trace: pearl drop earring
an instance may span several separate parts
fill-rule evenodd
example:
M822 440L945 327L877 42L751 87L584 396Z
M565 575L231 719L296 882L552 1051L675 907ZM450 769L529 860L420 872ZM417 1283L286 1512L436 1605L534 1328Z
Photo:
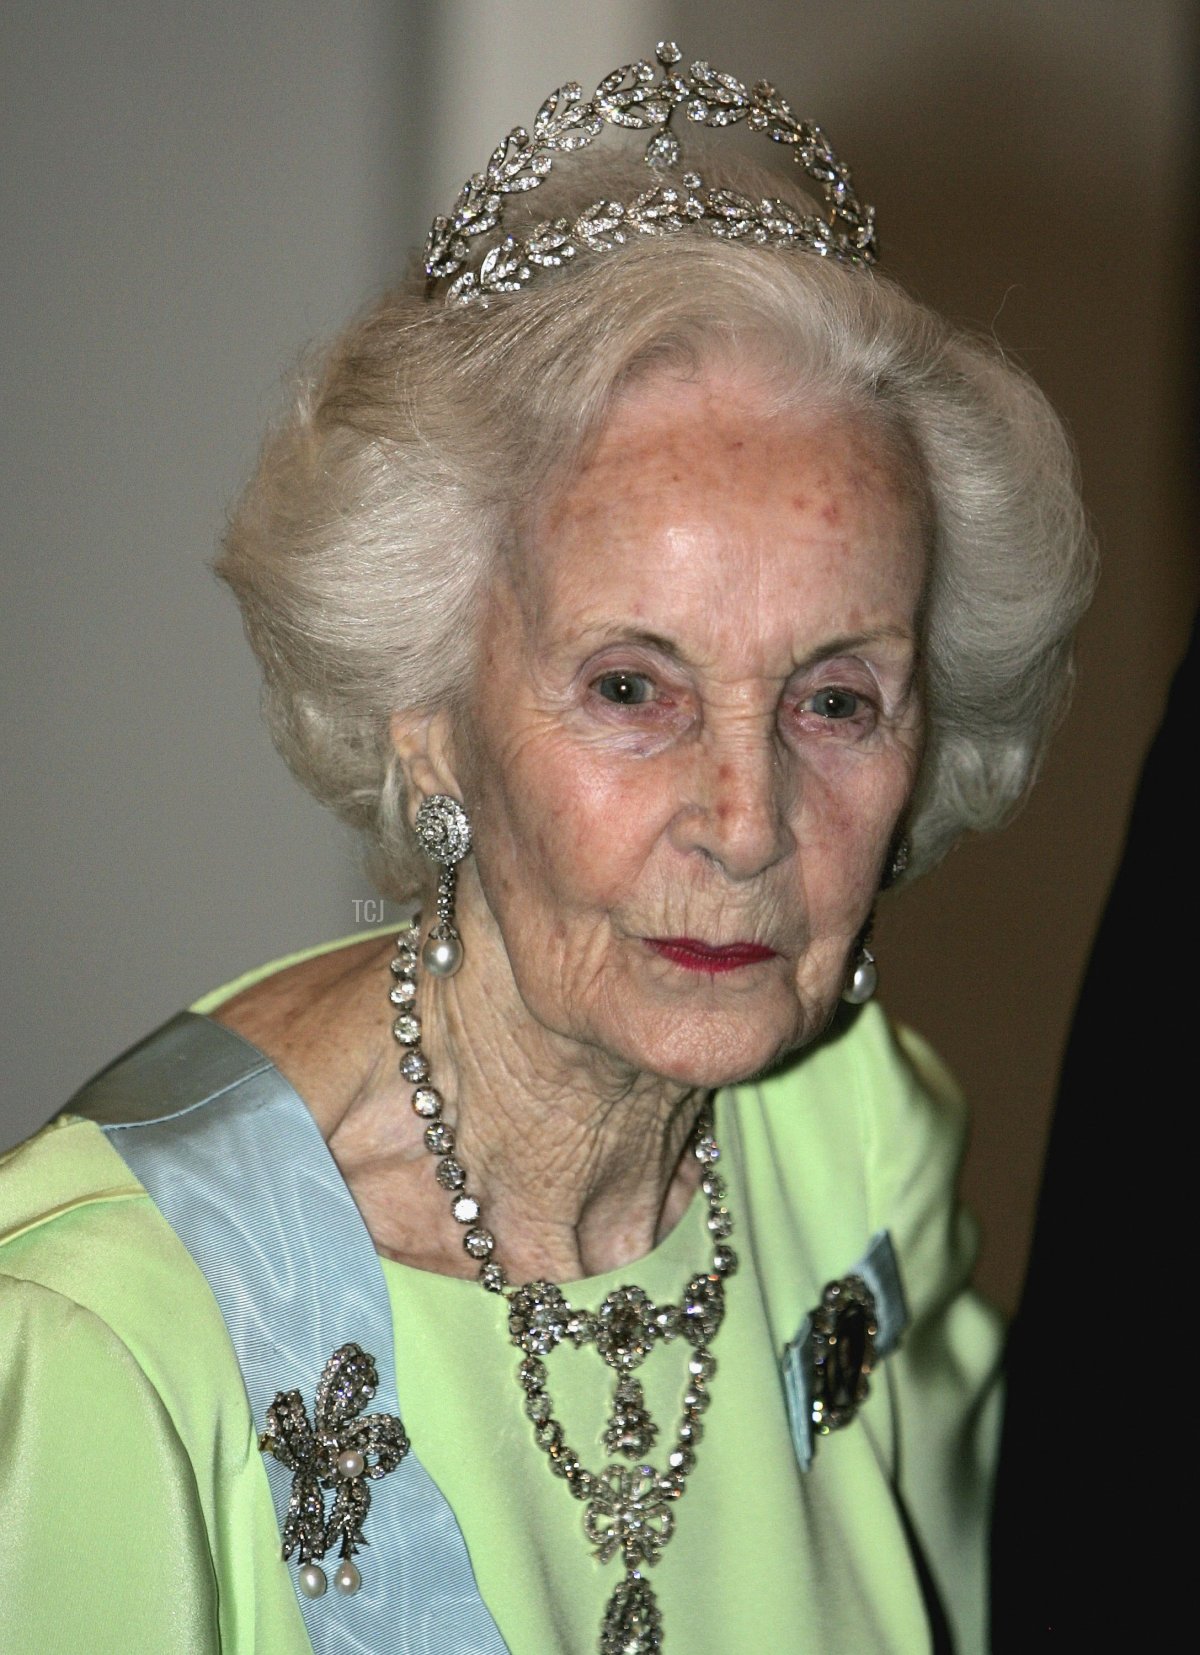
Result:
M445 977L454 976L463 962L463 945L454 923L454 906L457 864L470 852L472 836L469 819L461 803L448 795L436 794L424 800L415 817L414 831L424 851L440 869L436 902L436 917L422 949L422 964L431 975Z
M860 1005L869 1001L874 994L878 985L878 975L874 956L864 940L857 949L851 974L841 996L844 1001L852 1005Z

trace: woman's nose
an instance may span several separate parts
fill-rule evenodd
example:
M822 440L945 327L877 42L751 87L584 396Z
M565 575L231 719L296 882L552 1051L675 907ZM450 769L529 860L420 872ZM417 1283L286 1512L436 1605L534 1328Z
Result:
M795 843L785 807L784 780L774 742L756 731L739 730L724 737L706 734L695 749L690 797L678 821L680 849L699 851L721 866L729 878L739 880L754 878L790 854Z

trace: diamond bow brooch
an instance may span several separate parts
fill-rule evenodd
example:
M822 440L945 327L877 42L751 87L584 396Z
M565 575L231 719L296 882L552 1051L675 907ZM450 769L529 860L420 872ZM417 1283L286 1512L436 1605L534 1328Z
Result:
M368 1484L395 1470L409 1450L409 1441L399 1418L382 1413L359 1417L378 1389L378 1375L374 1359L352 1342L333 1352L316 1386L313 1421L311 1425L299 1391L278 1392L266 1415L266 1428L259 1440L260 1451L271 1454L294 1474L282 1538L284 1560L299 1552L299 1588L309 1598L321 1597L328 1585L321 1561L335 1545L340 1545L341 1562L333 1578L336 1589L350 1595L361 1587L361 1574L351 1559L366 1542L362 1531L371 1500ZM325 1491L335 1493L331 1511L326 1515Z

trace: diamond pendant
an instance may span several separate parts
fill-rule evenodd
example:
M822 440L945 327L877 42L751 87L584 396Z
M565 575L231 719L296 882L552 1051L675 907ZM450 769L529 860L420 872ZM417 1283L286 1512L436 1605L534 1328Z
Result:
M634 1569L615 1588L606 1607L599 1643L600 1655L657 1655L663 1648L662 1619L653 1591L640 1573Z
M657 1427L645 1406L644 1394L640 1382L624 1375L618 1382L614 1394L612 1414L603 1434L603 1444L610 1454L620 1453L634 1459L642 1459L648 1453L658 1434Z

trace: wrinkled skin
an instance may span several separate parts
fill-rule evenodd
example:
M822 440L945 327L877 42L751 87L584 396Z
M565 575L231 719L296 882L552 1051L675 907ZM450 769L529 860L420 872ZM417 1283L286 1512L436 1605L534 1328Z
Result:
M621 410L583 474L537 525L534 553L500 583L487 607L469 722L455 731L452 780L476 823L475 879L466 878L461 902L464 936L499 932L526 1010L540 1025L638 1069L706 1087L743 1077L821 1031L843 986L848 954L873 900L891 836L914 783L922 736L914 638L925 566L917 510L874 436L841 424L756 419L747 391L671 381L645 390ZM649 952L644 937L688 937L715 943L752 940L777 950L777 959L721 976L691 973Z
M754 380L713 373L692 381L660 375L626 394L582 471L535 519L526 545L490 591L465 714L394 721L414 800L439 790L463 799L474 823L475 851L461 871L458 912L468 963L456 979L423 992L430 1059L459 1096L459 1139L493 1189L492 1226L530 1224L530 1210L544 1206L551 1243L543 1261L561 1274L644 1252L669 1221L685 1132L706 1090L750 1075L821 1033L838 1001L855 940L869 913L894 834L916 780L922 740L918 634L926 561L920 503L891 447L872 426L843 417L770 413ZM770 958L718 973L688 968L650 945L672 938L765 946Z

